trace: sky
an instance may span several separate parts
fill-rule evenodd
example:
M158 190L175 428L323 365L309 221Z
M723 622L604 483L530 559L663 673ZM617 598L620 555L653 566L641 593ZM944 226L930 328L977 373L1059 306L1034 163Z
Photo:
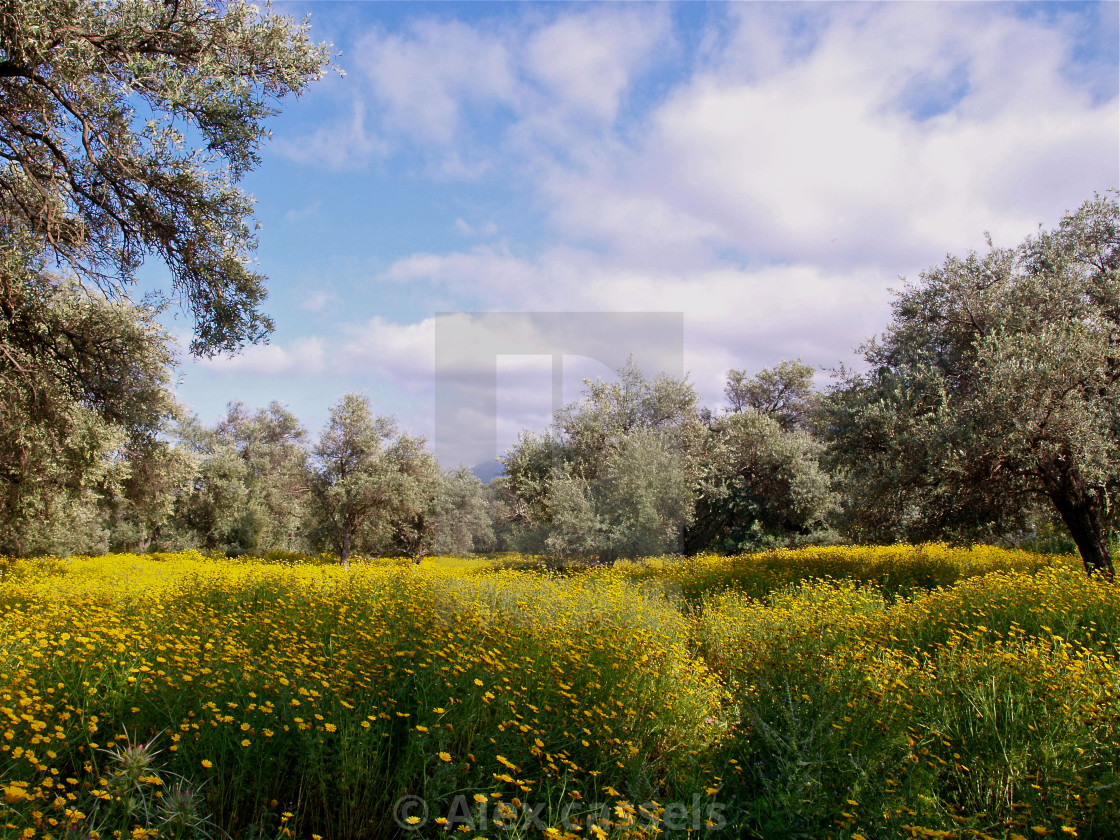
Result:
M183 361L177 392L202 421L214 423L232 400L256 407L279 399L316 435L343 392L363 392L376 412L431 440L445 465L490 463L524 428L542 430L555 403L576 399L585 376L608 378L619 357L688 377L707 406L719 407L727 369L758 370L798 356L823 371L858 362L857 347L889 322L891 290L951 255L995 245L1012 246L1094 195L1120 186L1120 3L570 3L276 2L275 12L311 20L311 38L333 44L334 68L302 97L285 100L258 168L241 183L257 200L259 269L270 278L266 309L277 325L270 341L229 357ZM181 337L189 336L190 318L177 312L168 326ZM451 407L473 389L470 412Z

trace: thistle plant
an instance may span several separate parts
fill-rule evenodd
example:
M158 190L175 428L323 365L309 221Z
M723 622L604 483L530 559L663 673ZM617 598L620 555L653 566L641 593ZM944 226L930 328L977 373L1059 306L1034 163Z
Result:
M102 786L90 792L96 799L85 822L90 837L119 832L121 836L135 836L142 831L148 836L181 840L212 837L201 797L190 781L159 766L155 758L162 752L154 747L161 733L157 734L144 743L132 743L126 730L122 743L97 751L106 757L100 780Z

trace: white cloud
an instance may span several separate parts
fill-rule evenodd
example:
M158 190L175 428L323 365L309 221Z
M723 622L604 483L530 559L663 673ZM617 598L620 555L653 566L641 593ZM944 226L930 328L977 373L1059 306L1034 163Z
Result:
M542 182L543 197L561 231L635 258L658 263L731 249L756 259L811 261L826 265L919 263L939 258L945 251L980 245L985 228L1015 240L1117 179L1117 100L1095 105L1060 72L1072 47L1061 30L965 7L911 5L823 13L832 23L803 44L750 3L749 8L727 52L734 55L762 42L771 45L749 68L717 62L678 88L648 119L648 131L631 146L605 145L589 166L574 170L558 161ZM964 74L957 100L926 102L909 82L933 79L931 85L956 72Z
M623 98L635 76L650 65L655 49L671 42L670 19L667 6L655 6L624 10L597 8L590 12L562 17L532 33L526 46L523 62L528 75L547 91L550 107L608 124L615 120Z
M299 304L299 308L307 312L318 313L322 311L328 306L337 302L339 298L334 293L321 289L309 290Z
M293 377L319 375L326 370L325 342L316 336L294 340L288 349L275 344L260 344L247 346L235 355L223 355L197 360L193 363L204 369L223 376L282 376Z
M357 48L357 62L372 88L374 96L391 127L407 136L439 144L449 144L455 139L465 104L488 107L515 99L516 82L508 49L499 38L457 21L444 22L432 19L421 19L413 24L407 34L389 34L382 31L372 32L360 41Z
M322 201L317 199L302 207L290 209L283 214L284 221L290 223L296 223L315 216L319 215L322 208Z
M536 259L518 258L499 250L481 248L446 255L416 254L389 267L385 275L399 281L472 288L485 308L530 312L577 312L576 320L566 322L574 346L580 346L580 312L683 312L685 329L684 364L708 405L721 404L724 373L731 367L757 370L797 356L823 369L851 359L853 349L884 326L890 313L884 289L897 279L877 268L828 269L807 263L743 268L716 265L683 272L605 263L595 253L556 249ZM539 385L532 376L518 377L519 369L533 367L533 356L525 356L521 366L507 360L503 396L505 407L520 405L513 392L522 384L530 404ZM501 347L529 347L525 352L549 353L549 336L536 334L528 323L503 329ZM615 336L622 355L641 351L643 335ZM574 397L569 386L581 379L566 371L566 400ZM463 346L475 346L477 339L461 341ZM525 425L534 427L526 413ZM478 364L466 364L466 373Z
M388 154L389 146L367 127L366 104L363 99L355 99L351 104L351 115L346 122L321 127L309 134L277 138L271 147L280 155L296 162L340 170L364 167L372 157Z
M475 225L473 225L461 218L457 218L454 224L454 229L459 233L465 236L474 237L491 237L498 233L498 227L496 223L492 221L488 221Z
M585 12L548 15L533 14L518 22L472 26L460 21L429 17L414 19L400 31L390 32L379 26L359 37L344 59L353 71L351 87L376 117L377 135L365 127L366 110L356 111L346 124L322 128L310 136L276 143L279 151L294 160L340 168L361 168L374 154L420 151L430 158L426 174L445 179L473 180L508 162L508 150L532 151L536 145L572 151L578 145L580 126L608 126L616 120L635 79L675 49L667 6L638 9L598 8Z
M347 130L306 137L298 153L344 168L379 154L405 152L430 161L421 176L511 186L533 202L522 211L545 219L532 244L509 239L512 226L483 220L491 210L459 210L453 231L486 243L400 256L371 280L446 310L684 312L686 335L685 364L708 404L719 404L723 373L731 366L755 370L798 355L818 367L852 359L852 348L887 324L887 288L951 253L982 246L985 231L1009 245L1120 180L1120 114L1116 97L1101 102L1100 87L1068 71L1074 46L1068 26L1015 14L1002 5L909 4L784 6L747 3L722 6L692 52L676 42L668 7L607 7L532 14L510 24L420 20L393 34L380 29L363 37L357 60L369 112L356 105ZM373 317L319 341L319 367L341 375L367 374L400 390L422 395L434 382L435 320L401 323ZM507 370L505 405L525 412L525 426L540 419L539 382L515 364ZM297 370L296 356L316 357L291 346L240 363L244 369ZM633 96L649 70L688 54L689 70Z
M443 295L450 298L448 308L478 308L470 305L470 299L479 298L488 306L518 308L521 297L539 277L532 263L511 253L506 245L478 246L466 252L453 252L449 254L418 253L394 262L376 278L381 282L402 283L424 282L438 287Z
M358 372L386 377L396 385L413 389L431 388L434 366L434 319L430 318L413 324L397 324L375 316L363 325L347 325L342 332L345 337L332 352L332 364L338 372L353 373Z

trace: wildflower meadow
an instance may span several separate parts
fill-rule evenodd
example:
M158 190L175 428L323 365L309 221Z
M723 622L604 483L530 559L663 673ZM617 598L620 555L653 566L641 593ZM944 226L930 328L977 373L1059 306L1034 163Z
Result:
M814 837L853 840L892 837L985 838L1112 838L1120 831L1120 670L1117 657L1120 599L1115 584L1087 578L1077 558L984 548L928 546L786 550L728 557L656 558L601 567L551 567L521 556L423 561L357 560L348 571L319 558L226 559L188 553L0 561L0 838L479 838Z

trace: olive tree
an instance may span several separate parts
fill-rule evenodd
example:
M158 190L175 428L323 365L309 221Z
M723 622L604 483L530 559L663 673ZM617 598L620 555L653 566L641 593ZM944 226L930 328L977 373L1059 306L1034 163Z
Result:
M230 555L257 553L265 519L259 498L254 497L252 476L248 465L234 442L216 428L204 426L195 418L187 418L176 428L178 449L190 458L192 466L186 486L177 494L174 516L174 525L181 546L218 550Z
M257 162L266 122L283 97L300 91L324 69L326 49L308 43L306 27L245 2L125 0L0 0L0 500L0 551L89 550L105 541L103 523L89 508L108 499L144 545L166 513L165 501L141 502L140 487L171 487L182 470L160 441L160 427L171 415L167 368L174 361L173 344L156 320L163 304L177 300L194 316L193 353L214 354L263 337L272 326L261 310L265 278L252 270L252 201L236 184ZM170 270L171 288L134 302L131 295L140 265L153 255ZM74 541L78 522L91 539Z
M272 401L269 406L250 413L241 402L230 405L224 418L217 425L215 433L230 445L245 465L250 506L258 512L261 525L255 548L259 551L278 549L293 551L305 548L302 533L307 524L312 481L309 462L310 450L307 433L294 414L278 402Z
M775 418L784 429L803 427L809 422L818 395L813 389L813 377L816 369L798 359L779 362L774 368L764 369L750 377L745 370L735 369L728 370L724 392L729 410L733 413L752 410Z
M278 112L277 102L320 76L327 58L326 48L308 43L307 27L246 2L123 0L3 0L0 9L0 238L30 232L46 258L111 295L125 294L146 256L156 255L169 267L174 294L193 312L195 323L194 353L209 353L231 349L267 334L271 324L258 308L265 295L263 276L251 270L249 256L255 244L251 222L252 200L235 183L258 163L258 148L267 135L265 120Z
M779 418L754 408L747 408L714 420L697 459L695 518L687 533L686 545L689 550L739 551L800 542L816 542L833 539L830 522L839 502L830 477L820 463L824 447L805 430L784 428Z
M1089 572L1113 577L1109 543L1120 485L1120 211L1114 194L1089 201L1051 230L1041 230L1014 249L989 246L988 252L948 258L897 294L888 330L864 347L865 371L842 371L822 415L821 430L829 441L830 461L843 473L849 529L864 538L991 537L1019 527L1026 513L1043 500L1067 528Z
M95 507L128 476L121 464L123 453L150 445L173 406L168 368L173 356L170 338L155 320L156 312L91 293L74 283L48 273L33 238L21 232L0 246L0 553L17 554L104 550L106 535ZM89 538L75 540L81 522Z
M312 453L314 498L321 539L338 553L342 564L348 568L352 552L403 553L417 560L430 551L434 537L431 510L440 477L437 461L425 448L423 439L399 431L393 419L374 415L366 397L350 392L331 408L329 421Z
M496 544L493 516L485 485L467 467L443 473L433 501L432 519L433 529L432 553L439 554L461 555L477 551L493 550Z
M561 556L590 557L607 562L619 557L680 551L683 530L691 514L690 448L703 430L698 418L697 395L690 383L663 375L649 379L631 362L619 370L616 382L586 380L583 399L557 412L551 429L543 435L525 433L503 458L505 507L519 524L518 548Z

